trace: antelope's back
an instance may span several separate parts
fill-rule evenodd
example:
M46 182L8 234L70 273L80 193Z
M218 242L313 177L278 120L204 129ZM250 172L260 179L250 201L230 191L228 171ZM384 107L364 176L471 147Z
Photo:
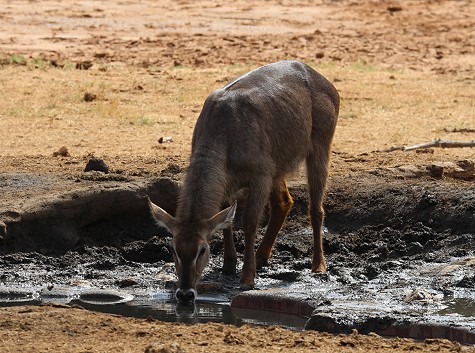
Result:
M237 169L262 169L278 170L285 173L294 169L299 162L308 155L315 132L323 133L326 128L332 135L338 114L339 100L337 91L329 81L306 64L296 61L282 61L258 68L243 75L212 93L207 99L195 127L192 144L193 154L211 150L226 156L229 164Z

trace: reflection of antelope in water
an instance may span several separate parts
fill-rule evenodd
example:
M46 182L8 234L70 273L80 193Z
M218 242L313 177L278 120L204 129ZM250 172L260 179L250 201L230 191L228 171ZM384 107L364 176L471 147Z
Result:
M243 213L243 229L245 237L245 252L240 282L242 290L254 287L256 268L267 264L277 235L293 203L288 191L285 179L286 175L295 169L302 160L306 161L310 199L310 213L314 236L314 247L312 271L317 272L327 270L322 247L322 224L324 215L322 201L327 177L331 145L339 110L339 95L331 83L307 65L296 61L284 61L261 67L242 76L214 92L207 98L194 130L190 165L184 182L175 218L156 205L151 204L155 218L173 234L172 244L178 279L177 299L184 302L194 302L196 284L210 257L209 242L214 232L223 228L224 238L224 257L223 272L229 274L235 273L237 258L231 226L236 210L236 204L220 211L223 204L230 205L237 190L248 187L247 203ZM257 226L266 202L270 200L270 219L262 241L254 255Z

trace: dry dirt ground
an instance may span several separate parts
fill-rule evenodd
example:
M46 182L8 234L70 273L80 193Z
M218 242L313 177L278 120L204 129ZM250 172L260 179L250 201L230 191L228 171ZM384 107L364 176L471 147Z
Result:
M148 177L158 176L165 168L184 168L189 155L192 130L204 99L214 88L259 65L282 59L298 59L309 63L333 82L342 96L341 114L335 138L331 175L340 178L349 190L356 177L361 183L369 174L393 178L417 178L421 183L437 175L438 167L425 168L435 163L475 160L475 149L466 148L381 152L393 146L411 145L436 139L470 141L475 140L475 3L471 1L361 1L339 0L305 1L236 1L224 5L217 1L123 1L4 1L0 10L0 173L4 177L16 173L59 175L70 181L79 178L90 155L102 156L116 175ZM312 332L293 332L279 328L239 328L215 324L188 326L117 317L80 310L49 306L0 308L0 351L5 352L35 352L52 351L85 352L278 351L301 352L312 351L331 352L475 351L444 340L429 340L422 342L357 335L337 336ZM436 179L439 186L466 187L475 180L469 162L467 171L453 165L444 169L445 177ZM28 189L9 187L0 198L1 209L22 208L34 196ZM40 192L46 194L70 191L72 182L46 184ZM64 145L69 152L53 156ZM159 143L161 137L172 137L172 142Z
M353 352L357 351L372 352L474 352L473 348L464 347L446 340L427 340L423 343L405 339L385 339L376 335L360 335L356 332L350 335L334 335L312 332L296 332L278 327L262 327L244 326L239 328L220 324L200 324L192 326L181 324L170 324L152 320L140 320L89 312L75 308L66 309L55 306L45 307L17 307L10 310L7 317L2 309L0 337L2 352L131 352L161 353L202 352L276 352L280 351L293 352Z

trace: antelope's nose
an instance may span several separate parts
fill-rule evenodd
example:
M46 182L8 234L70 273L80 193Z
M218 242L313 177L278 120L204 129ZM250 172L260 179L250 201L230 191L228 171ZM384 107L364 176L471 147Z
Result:
M190 288L188 289L184 289L178 288L175 294L175 295L178 301L184 304L193 304L195 300L196 296L196 292L195 290Z

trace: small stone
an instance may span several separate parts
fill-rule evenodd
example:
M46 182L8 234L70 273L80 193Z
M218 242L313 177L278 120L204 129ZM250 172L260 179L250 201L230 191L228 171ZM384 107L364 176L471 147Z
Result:
M417 288L406 294L406 295L403 301L407 303L415 301L429 301L433 299L433 296L426 290L421 288Z
M95 171L97 171L102 172L107 174L109 172L109 168L106 164L103 159L94 157L89 160L85 168L84 172Z
M97 99L97 96L94 94L87 92L84 95L83 100L86 102L91 102Z
M164 137L160 137L158 141L161 144L166 143L173 142L173 141L172 137L166 136Z

